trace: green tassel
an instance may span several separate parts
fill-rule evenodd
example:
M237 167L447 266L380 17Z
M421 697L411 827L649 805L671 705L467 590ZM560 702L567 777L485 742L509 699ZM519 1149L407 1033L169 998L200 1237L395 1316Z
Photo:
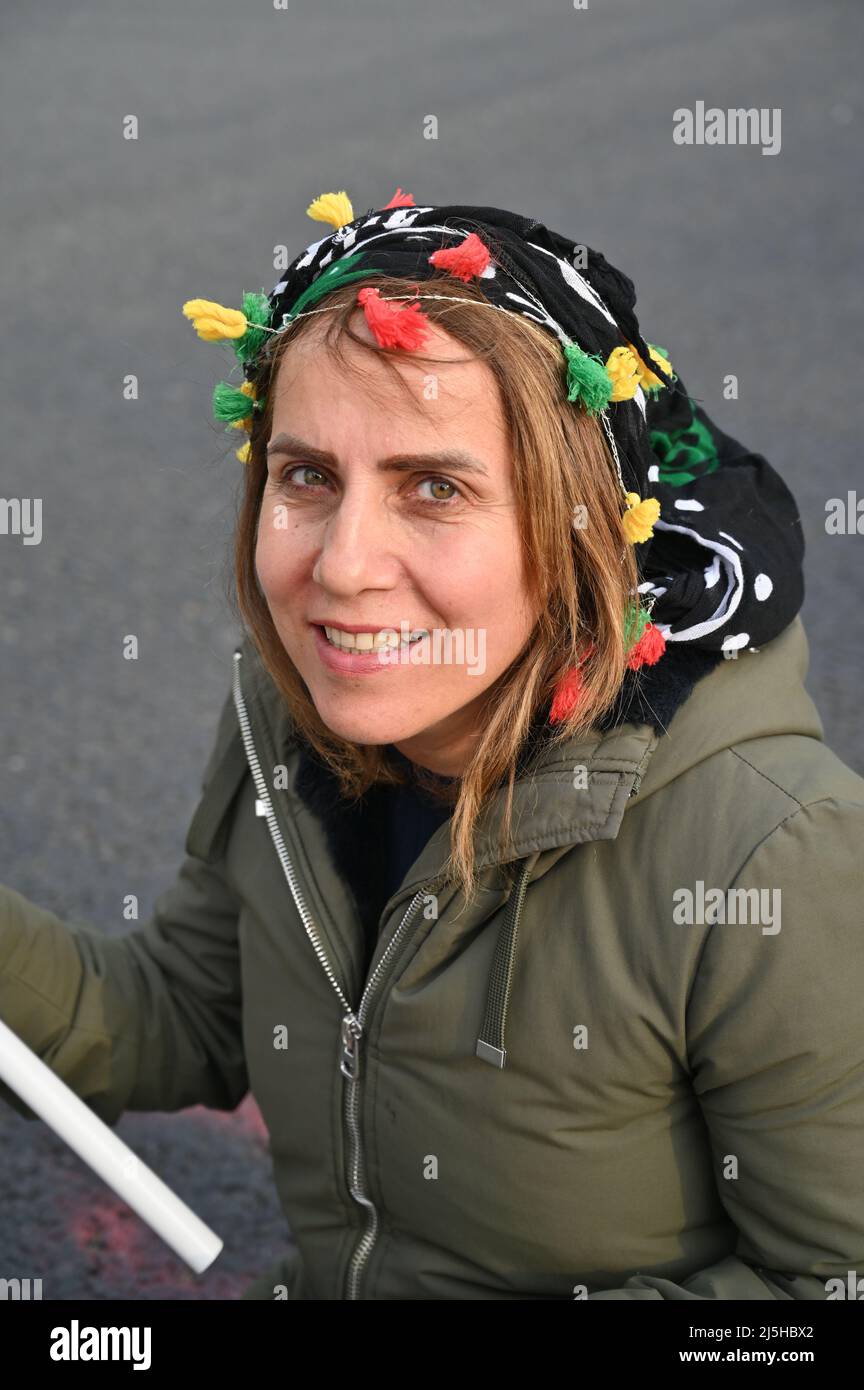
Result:
M630 648L636 645L641 638L645 628L650 619L650 615L637 600L631 600L625 614L623 642L625 652L629 652Z
M244 364L257 357L266 339L271 335L263 331L260 326L270 326L271 306L267 295L262 291L244 293L242 301L242 311L247 319L249 326L241 338L232 341L233 349L239 361Z
M289 321L317 301L332 289L371 274L387 273L370 267L364 270L352 271L352 267L360 261L366 253L361 251L331 263L298 298L287 315Z
M228 383L220 382L215 386L213 394L213 414L217 420L230 424L246 418L252 414L254 403L249 397Z
M572 402L580 400L588 414L595 414L605 409L611 400L613 385L602 359L596 355L588 355L577 343L569 343L562 348L567 362L567 374L568 400Z

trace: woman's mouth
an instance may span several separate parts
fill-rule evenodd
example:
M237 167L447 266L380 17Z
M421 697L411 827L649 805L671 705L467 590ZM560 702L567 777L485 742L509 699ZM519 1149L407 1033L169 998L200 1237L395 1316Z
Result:
M349 633L341 629L312 624L316 648L324 664L332 671L350 674L365 674L397 668L404 663L399 660L400 655L429 635L426 629L418 629L409 633L405 628L402 635L395 629L383 629L373 632Z

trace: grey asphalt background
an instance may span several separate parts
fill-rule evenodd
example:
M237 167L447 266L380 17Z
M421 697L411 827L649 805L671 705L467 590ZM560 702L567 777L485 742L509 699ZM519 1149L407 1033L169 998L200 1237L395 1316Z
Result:
M190 296L237 304L241 290L273 287L273 247L284 242L292 255L326 232L303 211L317 193L346 188L357 211L387 202L399 184L421 201L508 206L598 248L636 280L642 330L669 353L720 426L772 460L796 494L806 531L811 690L836 753L863 774L861 569L864 537L825 535L825 501L864 485L861 457L861 7L843 0L591 0L583 12L565 0L350 0L272 6L272 0L39 1L15 3L0 16L2 162L2 496L43 498L43 540L37 547L0 534L0 879L60 915L122 934L124 894L139 895L142 922L176 872L219 709L228 687L235 630L224 592L239 463L210 415L210 391L233 359L227 348L201 343L179 309ZM226 1241L210 1272L197 1279L42 1125L0 1112L0 1277L42 1277L44 1298L234 1298L291 1240L274 1195L266 1135L250 1096L235 1114L124 1115L117 1131ZM773 158L752 147L676 147L672 111L696 104L782 109L782 150ZM123 400L122 377L139 375L140 400ZM722 400L726 374L739 375L740 400ZM123 636L138 635L138 662L122 659ZM138 115L139 140L122 139L125 115ZM439 139L423 139L426 115L438 116Z

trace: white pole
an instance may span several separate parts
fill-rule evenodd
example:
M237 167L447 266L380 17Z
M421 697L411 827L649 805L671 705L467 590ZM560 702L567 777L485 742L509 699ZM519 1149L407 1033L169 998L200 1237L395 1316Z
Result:
M223 1241L154 1173L133 1152L55 1073L0 1020L0 1077L38 1115L198 1274L208 1268L223 1248Z

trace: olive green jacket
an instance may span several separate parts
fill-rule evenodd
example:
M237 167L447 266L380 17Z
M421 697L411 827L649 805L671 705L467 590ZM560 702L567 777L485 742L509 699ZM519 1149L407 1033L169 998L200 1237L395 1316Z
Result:
M496 849L497 800L481 819L477 840L480 891L472 904L441 882L449 825L437 829L381 913L378 947L364 979L361 921L319 819L293 790L300 752L284 707L249 643L242 643L178 877L145 925L118 939L40 909L10 888L0 888L0 1015L109 1124L126 1109L172 1111L198 1103L230 1110L252 1089L269 1131L276 1184L297 1245L244 1296L301 1299L826 1299L829 1279L864 1273L864 947L859 871L864 843L864 781L825 747L819 716L803 685L809 653L799 618L777 640L723 663L698 683L661 738L647 725L628 724L566 744L516 784L513 841L503 856ZM5 1087L0 1094L22 1114L32 1115Z

